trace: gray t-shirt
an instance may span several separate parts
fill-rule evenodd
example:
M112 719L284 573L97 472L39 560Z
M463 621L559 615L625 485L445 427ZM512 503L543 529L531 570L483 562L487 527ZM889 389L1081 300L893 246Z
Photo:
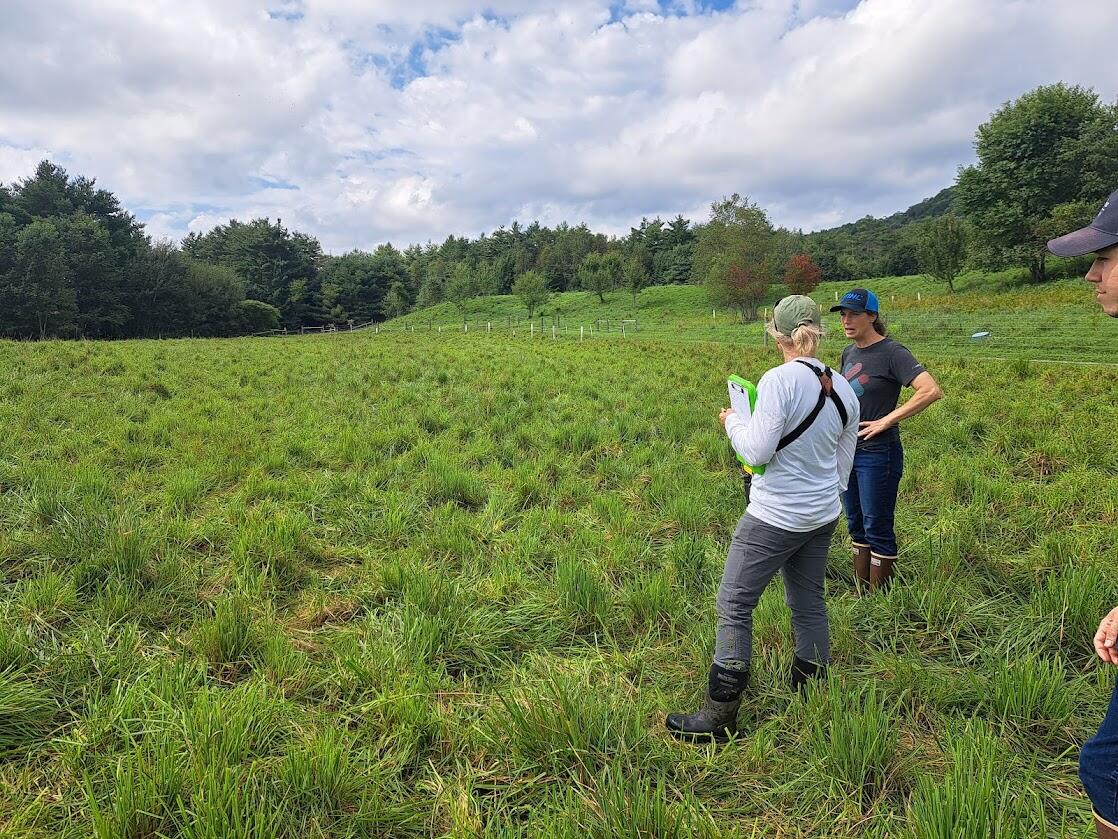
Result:
M849 345L842 352L840 365L843 374L860 400L860 421L879 420L897 408L901 386L909 386L916 377L925 370L906 347L890 338L885 338L865 348ZM858 440L858 449L868 451L879 449L900 440L899 426L894 426L868 441Z

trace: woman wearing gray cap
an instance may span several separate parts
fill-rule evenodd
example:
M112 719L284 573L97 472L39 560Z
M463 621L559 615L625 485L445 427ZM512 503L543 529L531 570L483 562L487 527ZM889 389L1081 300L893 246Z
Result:
M782 573L795 636L796 651L791 676L792 685L799 689L809 677L821 674L829 661L829 625L823 596L828 547L840 513L839 493L845 489L854 454L859 415L858 400L849 384L816 358L823 333L821 308L808 297L796 295L779 301L770 331L785 359L783 364L765 373L758 382L756 408L748 421L727 408L719 415L733 448L746 462L765 466L765 472L754 477L749 503L733 535L717 598L717 637L704 703L696 714L671 713L665 722L670 733L682 738L724 741L736 732L737 711L748 681L752 641L752 613L764 589L778 571Z
M843 497L849 533L853 542L855 578L860 590L871 590L886 585L891 576L898 554L894 517L903 465L903 453L899 428L900 421L918 413L944 395L938 384L905 346L887 337L876 295L867 289L852 289L830 311L839 312L845 334L853 343L844 348L841 358L842 375L850 383L859 399L861 416L856 453L848 487ZM910 385L916 391L907 402L898 407L900 390Z

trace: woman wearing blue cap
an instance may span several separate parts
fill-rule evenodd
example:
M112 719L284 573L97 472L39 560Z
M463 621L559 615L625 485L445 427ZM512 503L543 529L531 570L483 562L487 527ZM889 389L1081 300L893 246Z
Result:
M887 337L876 295L865 289L852 289L830 311L839 312L845 334L853 343L844 348L840 365L844 376L858 396L861 415L856 452L847 490L843 496L849 532L853 543L855 576L859 589L872 590L885 585L892 575L898 552L893 524L899 485L903 470L903 452L898 424L944 396L938 384L905 346ZM906 403L898 407L900 388L910 386L916 391Z

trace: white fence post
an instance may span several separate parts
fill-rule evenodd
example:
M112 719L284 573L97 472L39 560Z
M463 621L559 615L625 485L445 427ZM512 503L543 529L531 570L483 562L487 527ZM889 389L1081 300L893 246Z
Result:
M534 321L533 319L530 323L530 337L534 337Z

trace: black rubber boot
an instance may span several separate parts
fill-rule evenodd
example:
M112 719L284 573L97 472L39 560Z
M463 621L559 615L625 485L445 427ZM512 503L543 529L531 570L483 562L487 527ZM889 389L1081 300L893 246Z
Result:
M790 674L790 684L793 689L802 692L806 689L808 682L814 678L825 678L827 666L801 659L797 655L793 662Z
M742 694L748 685L749 669L737 671L727 669L713 663L708 676L708 687L707 696L701 708L695 714L671 713L666 720L666 726L671 734L682 739L725 742L737 732L737 715Z

